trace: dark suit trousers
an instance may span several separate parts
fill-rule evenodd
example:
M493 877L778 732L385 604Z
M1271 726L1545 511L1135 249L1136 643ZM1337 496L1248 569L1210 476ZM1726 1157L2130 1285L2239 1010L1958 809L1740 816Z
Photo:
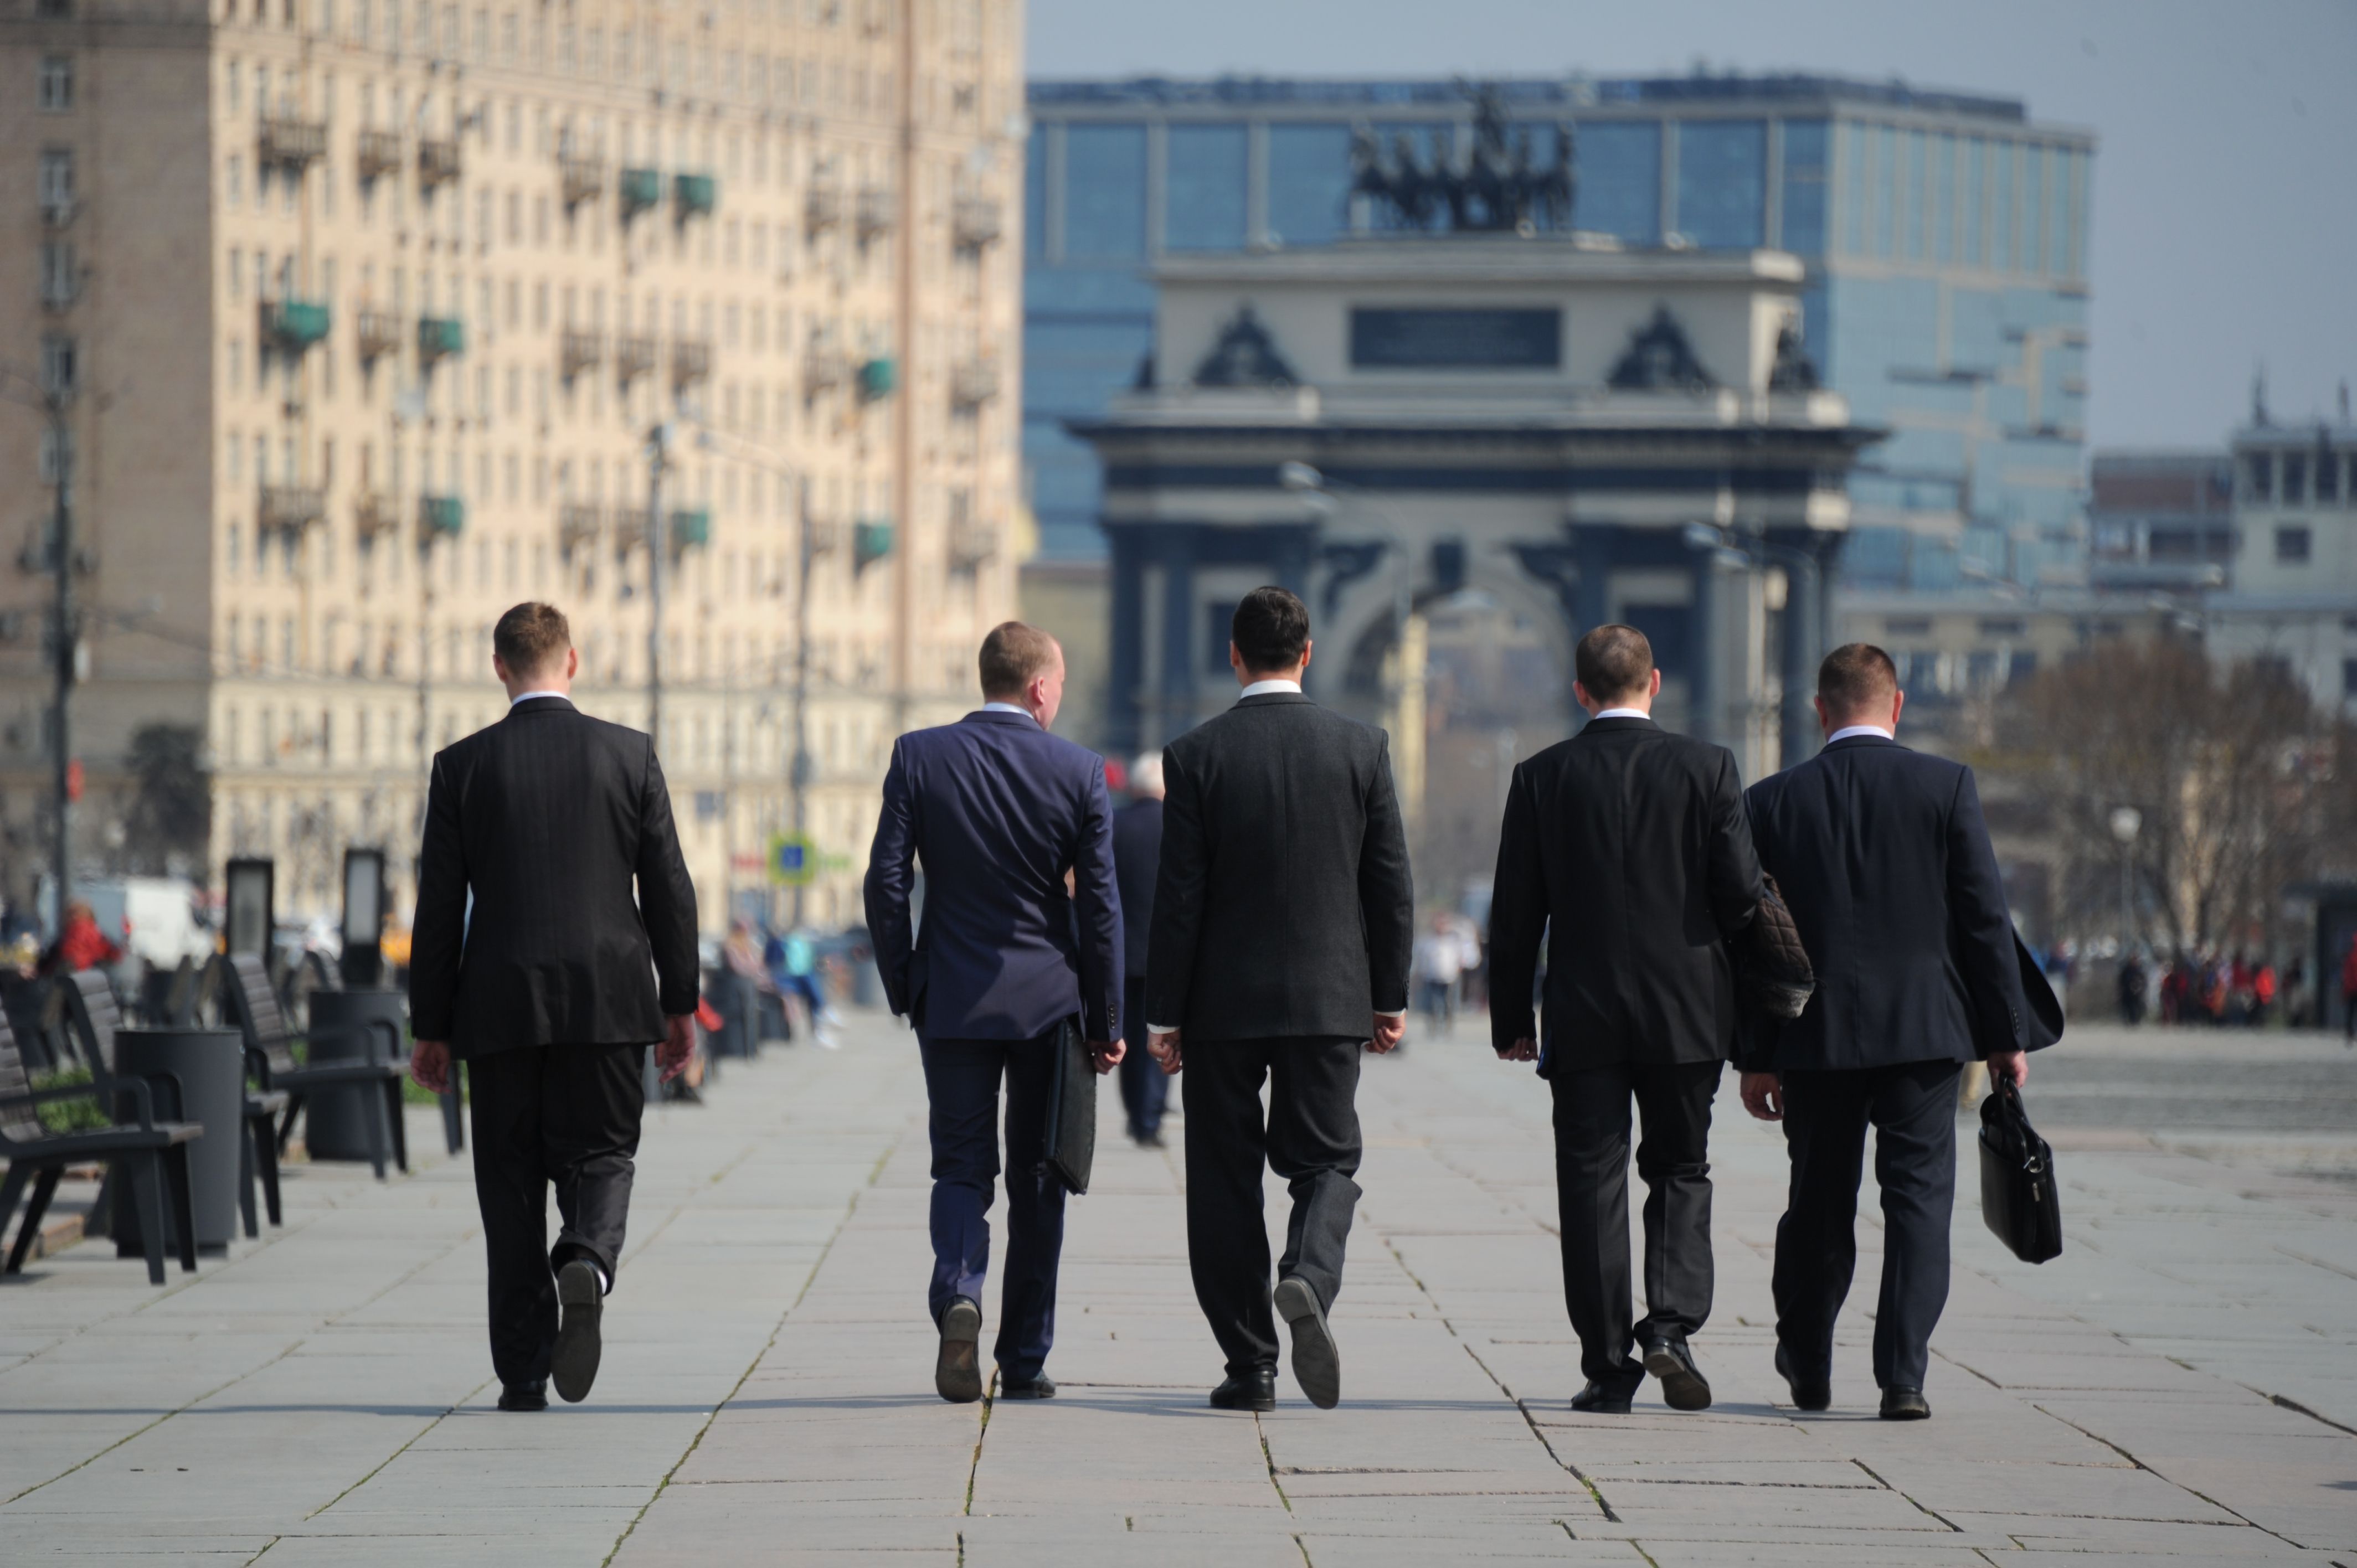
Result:
M1000 1080L1005 1078L1008 1241L994 1359L1007 1376L1028 1379L1040 1374L1051 1347L1066 1189L1046 1165L1046 1119L1053 1076L1053 1034L1032 1040L947 1040L919 1036L929 1095L931 1167L931 1233L935 1255L928 1302L936 1323L956 1295L981 1302L991 1254L988 1212L1001 1169L997 1125Z
M1355 1103L1361 1041L1316 1038L1211 1041L1185 1047L1183 1080L1189 1251L1195 1293L1233 1376L1275 1366L1278 1352L1264 1208L1263 1165L1290 1184L1292 1208L1278 1275L1303 1278L1330 1312L1339 1293L1348 1234L1361 1189L1353 1179L1362 1152ZM1264 1079L1271 1085L1265 1125L1259 1094Z
M1134 1137L1148 1136L1158 1132L1167 1103L1168 1078L1147 1050L1147 1033L1145 1023L1144 979L1141 972L1126 981L1124 1018L1126 1052L1117 1069L1121 1094L1130 1132Z
M1659 1067L1617 1064L1584 1069L1557 1069L1552 1079L1562 1253L1566 1306L1581 1342L1584 1376L1614 1391L1633 1389L1643 1375L1631 1345L1661 1337L1681 1337L1697 1332L1708 1316L1715 1287L1710 1227L1712 1192L1706 1156L1711 1108L1724 1064L1715 1061ZM1635 1164L1648 1189L1644 1208L1646 1316L1633 1322L1628 1184L1632 1096L1642 1125Z
M528 1382L546 1378L560 1316L553 1271L576 1256L588 1257L613 1281L623 1242L644 1102L643 1046L559 1046L526 1047L468 1058L475 1178L489 1264L490 1335L495 1371L504 1383ZM547 1189L554 1182L563 1228L553 1249L546 1236Z
M1954 1126L1960 1063L1939 1059L1856 1070L1791 1070L1781 1074L1791 1176L1787 1211L1779 1222L1773 1277L1779 1338L1801 1376L1824 1376L1830 1371L1835 1318L1852 1283L1856 1261L1855 1218L1867 1127L1877 1131L1875 1164L1884 1218L1884 1257L1873 1344L1873 1367L1878 1386L1922 1388L1928 1366L1928 1341L1947 1299L1950 1272L1950 1231L1955 1176Z

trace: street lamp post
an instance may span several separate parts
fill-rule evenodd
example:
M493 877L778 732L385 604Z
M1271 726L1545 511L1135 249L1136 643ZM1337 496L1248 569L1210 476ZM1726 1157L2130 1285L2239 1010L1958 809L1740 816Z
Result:
M79 628L73 585L73 551L70 493L72 455L66 415L67 395L58 390L44 393L42 408L50 426L55 461L55 481L50 564L55 575L55 601L51 651L54 660L53 735L54 749L55 916L57 931L62 934L70 886L70 795L73 767L70 741L70 695L76 681Z
M649 504L646 529L646 546L649 552L648 726L659 757L662 749L662 654L664 585L668 540L663 510L665 476L669 467L673 425L662 422L651 428L647 446L649 467Z
M2110 831L2121 848L2121 962L2126 963L2134 938L2133 847L2140 832L2142 818L2138 809L2125 805L2114 809L2109 817Z

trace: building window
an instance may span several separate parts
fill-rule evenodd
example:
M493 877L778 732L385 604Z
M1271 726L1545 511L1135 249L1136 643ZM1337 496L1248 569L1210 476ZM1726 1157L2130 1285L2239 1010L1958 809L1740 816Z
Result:
M2282 455L2282 469L2281 503L2287 505L2298 505L2306 499L2307 480L2307 461L2304 453L2287 452Z
M2320 449L2316 455L2314 489L2316 500L2320 503L2333 502L2341 497L2340 455Z
M44 209L67 210L72 207L75 196L74 165L72 150L64 148L46 148L40 155L38 177L38 201Z
M41 377L44 392L49 396L61 398L72 396L78 382L78 357L76 341L73 338L60 335L48 335L43 338L41 345Z
M1064 251L1068 256L1113 259L1142 256L1145 243L1146 131L1139 125L1073 125L1067 130L1067 196Z
M1804 255L1817 255L1826 249L1827 195L1829 176L1828 125L1824 122L1785 122L1782 126L1781 214L1779 243L1782 249Z
M1246 241L1247 131L1241 125L1184 125L1172 127L1168 134L1166 165L1167 204L1164 244L1168 249L1240 250Z
M37 81L37 106L41 112L60 113L73 108L73 61L70 56L44 56L38 63Z
M40 253L41 275L39 280L43 305L54 307L70 305L78 295L79 271L75 248L69 242L44 242Z
M1575 223L1577 228L1611 234L1629 242L1650 245L1660 241L1661 125L1656 122L1588 124L1578 126L1576 148Z
M1750 249L1764 243L1766 200L1766 128L1763 121L1694 121L1681 124L1677 142L1677 228L1693 244L1706 249Z
M2274 456L2271 452L2260 451L2247 454L2244 462L2247 492L2252 500L2269 503L2274 498Z
M2357 702L2357 658L2344 658L2341 667L2344 702Z
M2305 526L2287 526L2275 529L2275 557L2279 564L2304 564L2309 561L2311 551L2311 530Z

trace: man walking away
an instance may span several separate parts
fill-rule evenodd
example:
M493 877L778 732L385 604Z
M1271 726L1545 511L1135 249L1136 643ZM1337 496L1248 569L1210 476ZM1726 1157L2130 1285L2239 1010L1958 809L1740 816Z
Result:
M1452 1034L1458 987L1465 968L1465 940L1448 911L1436 911L1428 929L1415 940L1412 961L1418 987L1420 1007L1444 1035Z
M548 1380L568 1402L587 1397L600 1362L602 1299L614 1284L622 1245L644 1101L644 1047L657 1042L662 1079L674 1079L692 1055L698 981L696 897L679 849L664 779L648 735L579 714L566 695L579 665L565 618L552 606L528 602L505 612L493 629L493 669L511 702L506 718L446 748L434 758L422 845L410 974L414 1079L435 1093L448 1089L453 1058L469 1063L474 1169L489 1265L490 1337L503 1411L544 1410ZM547 1187L554 1181L563 1227L553 1249L545 1239Z
M1167 746L1163 850L1153 909L1146 1010L1152 1050L1169 1074L1183 1069L1189 1251L1197 1297L1226 1359L1226 1379L1210 1396L1214 1409L1273 1410L1277 1315L1291 1327L1293 1374L1313 1404L1330 1409L1340 1399L1340 1355L1327 1321L1339 1292L1362 1147L1354 1102L1361 1048L1387 1053L1403 1036L1414 922L1413 886L1384 734L1318 708L1300 690L1311 652L1308 610L1288 590L1255 588L1233 613L1230 661L1243 690L1235 706ZM1289 1182L1293 1207L1273 1298L1263 1205L1264 1165ZM1260 1091L1266 1079L1271 1094L1265 1123Z
M1707 1143L1712 1101L1735 1038L1737 1014L1727 941L1749 925L1763 892L1733 757L1726 748L1662 730L1649 715L1662 682L1646 638L1631 627L1607 624L1590 630L1576 647L1576 698L1593 717L1581 732L1517 767L1508 796L1491 911L1492 1043L1501 1059L1535 1060L1553 1090L1564 1277L1568 1314L1581 1339L1585 1386L1571 1402L1576 1410L1624 1413L1647 1370L1660 1380L1665 1402L1677 1410L1706 1409L1713 1396L1687 1343L1707 1318L1714 1290ZM1646 1316L1633 1322L1627 1199L1632 1096L1642 1130L1635 1165L1649 1191L1643 1208ZM1530 1001L1543 930L1548 934L1543 1036L1534 1023Z
M1049 734L1066 678L1061 650L1051 637L1021 622L1006 622L987 635L978 658L984 705L957 723L906 734L895 744L865 887L866 913L890 1007L916 1027L928 1090L932 1161L931 1313L940 1333L934 1383L942 1399L971 1403L984 1393L977 1350L991 1238L986 1216L1001 1168L996 1124L1000 1084L1005 1080L1008 1247L995 1355L1000 1399L1052 1399L1056 1387L1043 1371L1051 1343L1066 1190L1047 1162L1046 1132L1059 1027L1077 1017L1100 1074L1120 1061L1121 940L1104 763L1094 753ZM917 860L927 875L922 929L911 931L911 895Z
M1801 1410L1828 1409L1835 1323L1856 1268L1855 1215L1867 1127L1874 1127L1885 1252L1872 1345L1883 1419L1924 1419L1928 1342L1948 1294L1958 1077L1964 1064L1986 1058L1990 1074L2019 1084L2026 1075L2024 983L1998 869L1968 767L1904 748L1893 738L1904 700L1891 659L1880 649L1858 642L1835 649L1821 664L1815 705L1829 740L1818 756L1754 785L1747 800L1761 863L1783 891L1817 976L1814 994L1797 1021L1761 1023L1741 1081L1745 1105L1756 1118L1782 1122L1792 1166L1787 1210L1779 1224L1773 1277L1777 1318L1776 1365Z
M1161 753L1150 750L1136 757L1130 773L1131 803L1114 815L1113 840L1124 931L1126 983L1123 1017L1125 1047L1118 1078L1131 1138L1142 1147L1160 1148L1168 1079L1147 1053L1143 1022L1148 935L1161 846L1165 776Z

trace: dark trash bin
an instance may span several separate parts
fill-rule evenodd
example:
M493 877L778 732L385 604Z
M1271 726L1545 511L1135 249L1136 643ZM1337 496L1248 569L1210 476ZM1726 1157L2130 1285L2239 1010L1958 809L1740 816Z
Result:
M389 1046L384 1029L360 1027L382 1019L393 1025L393 1039L406 1040L406 993L392 990L319 990L310 995L308 1066L383 1059ZM322 1087L309 1092L305 1108L307 1146L313 1160L370 1160L370 1124L383 1089L371 1083Z
M114 1034L115 1077L142 1079L149 1084L157 1120L199 1122L206 1133L188 1145L189 1185L197 1245L199 1253L224 1254L237 1226L244 1102L245 1065L242 1033L233 1029L124 1028ZM143 1256L134 1205L124 1203L113 1227L120 1257Z

